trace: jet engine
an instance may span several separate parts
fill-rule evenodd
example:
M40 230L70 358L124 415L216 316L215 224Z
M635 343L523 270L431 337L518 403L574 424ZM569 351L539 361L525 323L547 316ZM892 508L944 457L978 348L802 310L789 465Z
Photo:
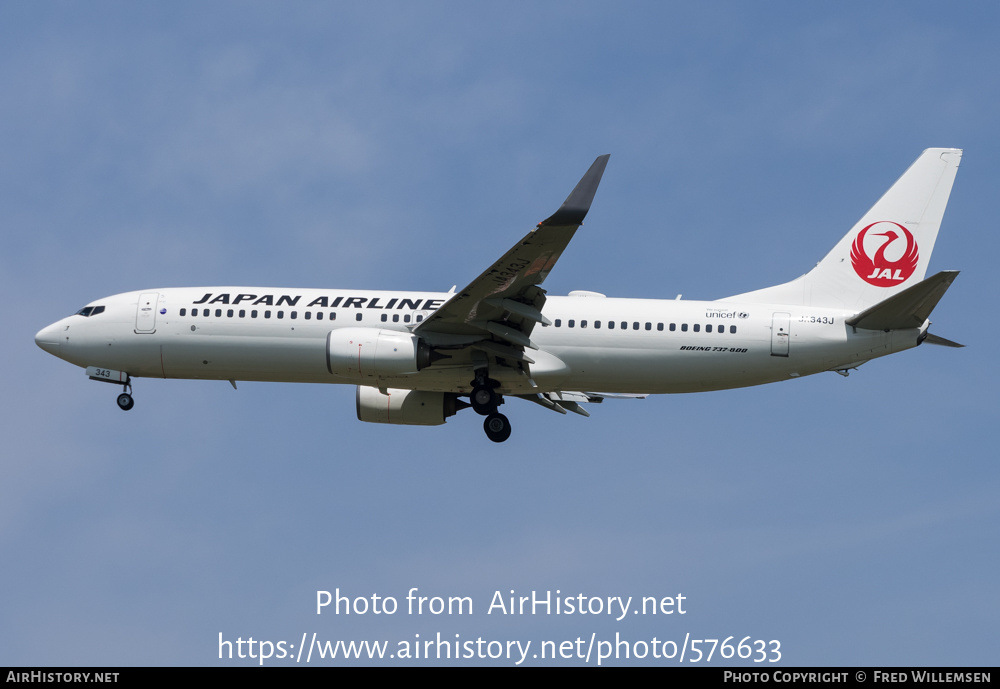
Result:
M383 329L361 328L342 328L328 332L326 349L328 370L333 375L354 379L391 377L416 373L430 364L432 360L432 351L429 345L411 333Z
M389 388L384 395L378 388L358 385L357 390L357 415L359 420L367 422L412 425L440 425L445 423L446 418L452 416L460 409L469 405L458 400L458 395L451 393L435 392Z

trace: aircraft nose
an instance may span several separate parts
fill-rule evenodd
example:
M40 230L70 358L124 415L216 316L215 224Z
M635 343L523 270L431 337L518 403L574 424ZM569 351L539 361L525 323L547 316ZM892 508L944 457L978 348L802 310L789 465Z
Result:
M59 350L60 342L60 333L62 329L59 323L55 323L44 328L35 334L35 343L43 350L51 354L57 355Z

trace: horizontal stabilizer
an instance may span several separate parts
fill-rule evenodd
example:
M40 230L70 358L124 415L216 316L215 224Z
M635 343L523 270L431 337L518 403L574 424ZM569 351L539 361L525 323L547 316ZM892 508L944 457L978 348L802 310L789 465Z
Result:
M914 328L920 328L928 318L936 305L958 275L959 271L942 271L847 319L846 323L852 326L872 330L892 330Z
M923 341L925 343L957 348L963 348L965 345L928 333Z

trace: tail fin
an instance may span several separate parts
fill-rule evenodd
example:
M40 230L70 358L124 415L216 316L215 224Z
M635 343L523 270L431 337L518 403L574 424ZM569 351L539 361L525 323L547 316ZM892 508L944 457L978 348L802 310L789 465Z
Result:
M810 272L791 282L731 297L725 300L843 308L861 311L918 283L924 278L962 154L960 149L935 148L926 150L868 212Z

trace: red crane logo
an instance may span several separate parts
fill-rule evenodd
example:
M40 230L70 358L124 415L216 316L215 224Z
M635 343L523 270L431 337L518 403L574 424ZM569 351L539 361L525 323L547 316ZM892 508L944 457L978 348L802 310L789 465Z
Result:
M885 287L896 286L907 280L915 271L919 257L916 241L910 231L898 223L887 221L879 221L869 225L861 230L853 243L850 255L853 267L859 277L874 286ZM865 238L871 228L882 223L886 223L901 231L906 240L906 245L898 259L890 260L885 256L887 249L901 236L893 228L881 233L874 233L870 236L883 236L887 238L876 251L874 257L870 257L865 248ZM898 251L898 247L892 247Z

